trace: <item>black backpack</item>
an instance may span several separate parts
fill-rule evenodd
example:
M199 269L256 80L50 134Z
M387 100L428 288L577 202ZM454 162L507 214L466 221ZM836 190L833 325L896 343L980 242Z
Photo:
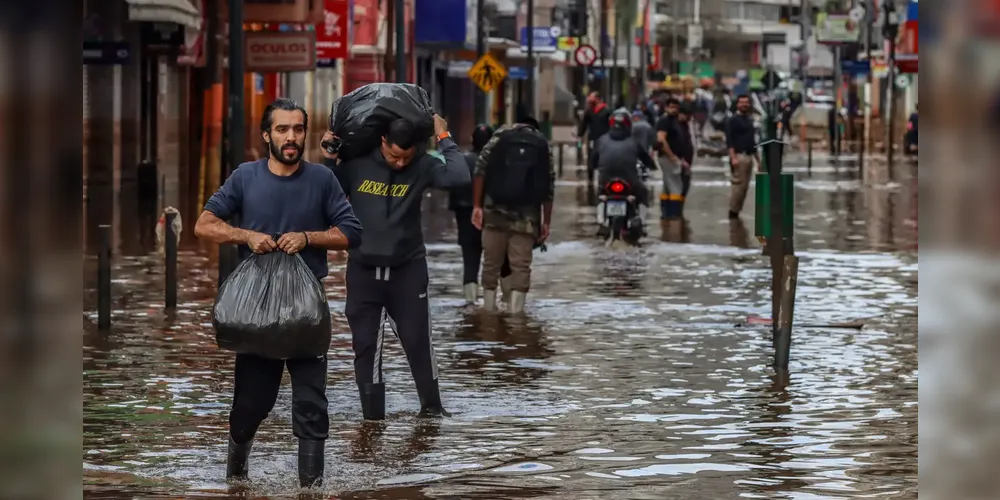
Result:
M549 146L547 140L529 127L517 127L503 133L489 155L485 185L486 192L495 204L510 206L536 206L544 202L548 194L551 180L549 170Z

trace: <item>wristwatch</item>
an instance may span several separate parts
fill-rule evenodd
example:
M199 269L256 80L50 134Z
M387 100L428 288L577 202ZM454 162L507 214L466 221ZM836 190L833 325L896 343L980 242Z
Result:
M452 136L450 132L446 131L436 136L437 141L439 142L444 139L447 138L451 138Z

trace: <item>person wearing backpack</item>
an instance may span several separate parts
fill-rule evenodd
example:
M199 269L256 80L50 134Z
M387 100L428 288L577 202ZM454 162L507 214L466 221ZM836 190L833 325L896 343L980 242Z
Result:
M525 116L512 126L500 128L481 151L474 171L472 223L483 232L483 252L482 281L485 310L496 310L496 291L504 259L509 258L511 273L509 280L511 292L509 311L523 314L526 295L529 290L533 247L547 240L549 235L555 179L555 172L551 149L536 120Z
M480 266L482 254L482 232L473 225L471 219L473 204L472 184L468 186L454 189L449 192L449 207L455 214L458 237L458 243L462 251L463 267L463 293L467 304L474 304L478 296L478 285ZM472 136L472 150L463 154L467 163L471 178L480 153L494 133L494 129L486 124L480 124L474 130ZM507 299L509 299L509 291L506 284L510 271L509 262L505 262L501 270L501 282Z

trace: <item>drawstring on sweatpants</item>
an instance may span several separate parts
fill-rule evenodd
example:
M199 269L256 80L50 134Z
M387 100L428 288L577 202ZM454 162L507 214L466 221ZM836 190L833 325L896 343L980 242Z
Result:
M378 280L389 281L390 275L390 267L375 267L375 279Z

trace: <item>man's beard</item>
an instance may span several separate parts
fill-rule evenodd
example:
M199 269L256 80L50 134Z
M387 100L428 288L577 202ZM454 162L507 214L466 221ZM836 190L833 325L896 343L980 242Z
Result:
M303 147L296 143L286 143L279 147L273 143L269 143L269 147L271 156L283 164L291 166L297 164L301 159L303 152ZM286 156L284 150L287 147L294 147L296 151L293 157Z

